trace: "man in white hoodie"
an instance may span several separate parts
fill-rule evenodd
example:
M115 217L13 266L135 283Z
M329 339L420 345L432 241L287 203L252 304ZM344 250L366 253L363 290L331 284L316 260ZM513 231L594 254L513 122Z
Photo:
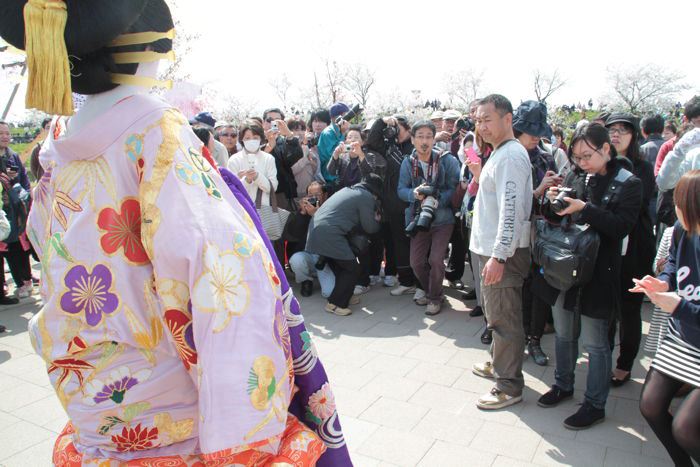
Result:
M495 94L480 100L477 111L476 130L486 142L495 148L479 175L479 190L476 198L469 249L477 256L482 280L482 294L483 306L489 328L493 330L493 340L491 350L492 361L474 365L473 372L479 376L496 380L495 388L477 400L477 407L486 410L500 409L521 402L524 384L522 366L525 343L522 319L522 286L530 265L529 235L532 200L532 173L530 160L527 152L514 136L512 126L513 111L511 103L503 96Z

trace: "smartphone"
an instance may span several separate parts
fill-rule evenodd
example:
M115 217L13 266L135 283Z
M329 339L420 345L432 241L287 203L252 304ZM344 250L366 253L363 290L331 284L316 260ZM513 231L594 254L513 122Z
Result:
M481 160L476 152L473 147L468 149L466 153L468 161L472 163L481 163Z

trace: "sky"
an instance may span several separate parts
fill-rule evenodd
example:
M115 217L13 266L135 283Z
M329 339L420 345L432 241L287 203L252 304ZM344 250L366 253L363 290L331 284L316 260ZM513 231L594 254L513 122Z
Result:
M690 88L681 98L686 98L700 92L700 61L688 51L696 42L697 28L692 24L700 14L700 2L688 0L665 2L618 0L557 1L545 0L517 1L496 0L473 2L447 0L440 2L358 0L343 3L316 0L284 1L168 0L179 23L181 33L197 34L198 38L189 42L189 49L183 58L181 70L189 74L191 81L257 109L280 104L268 82L284 72L292 83L290 94L298 96L311 85L314 71L321 72L324 57L344 63L362 63L375 72L376 83L370 94L370 100L389 99L397 93L409 95L411 90L420 90L421 100L443 97L443 75L462 69L485 70L481 93L500 92L516 102L534 97L532 73L536 68L549 73L557 69L567 84L550 99L550 104L586 103L590 97L596 102L610 90L605 75L609 67L655 63L683 73ZM4 107L10 88L6 80L0 84L0 104ZM12 114L23 111L20 98Z

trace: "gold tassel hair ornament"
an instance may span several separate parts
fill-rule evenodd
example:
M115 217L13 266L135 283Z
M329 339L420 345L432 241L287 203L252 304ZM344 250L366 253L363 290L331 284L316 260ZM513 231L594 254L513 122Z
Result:
M65 115L73 115L73 104L72 100L70 66L64 35L67 19L67 8L64 0L29 0L23 10L25 26L25 49L27 57L28 77L28 86L25 103L26 107L38 109L50 114Z

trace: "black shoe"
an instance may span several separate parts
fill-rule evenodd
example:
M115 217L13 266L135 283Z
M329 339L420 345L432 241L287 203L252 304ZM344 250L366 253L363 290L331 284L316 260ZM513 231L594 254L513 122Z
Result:
M572 397L573 397L573 390L569 391L565 391L557 386L555 384L550 390L539 398L537 404L541 407L549 408L557 405L563 401Z
M313 291L313 282L309 280L305 280L307 281L302 281L301 286L301 295L304 297L308 297L312 295Z
M611 377L611 381L610 383L612 387L621 387L631 379L631 372L628 372L626 376L624 378L620 379L619 379L614 376Z
M487 328L486 328L484 332L482 334L480 338L481 342L485 345L489 345L491 344L493 339L492 336L492 330Z
M540 344L540 339L530 338L528 345L528 353L533 359L536 364L540 366L546 366L548 362L548 357L543 351Z
M19 303L19 299L12 297L6 296L2 296L4 297L0 297L0 305L14 305Z
M477 298L476 293L477 292L473 289L465 292L462 292L462 300L467 301L474 300Z
M586 402L584 402L576 413L566 419L563 423L567 429L576 430L581 430L586 429L605 420L605 409L598 409Z
M483 311L482 307L477 305L476 307L475 307L469 312L469 316L472 317L476 317L483 316Z

